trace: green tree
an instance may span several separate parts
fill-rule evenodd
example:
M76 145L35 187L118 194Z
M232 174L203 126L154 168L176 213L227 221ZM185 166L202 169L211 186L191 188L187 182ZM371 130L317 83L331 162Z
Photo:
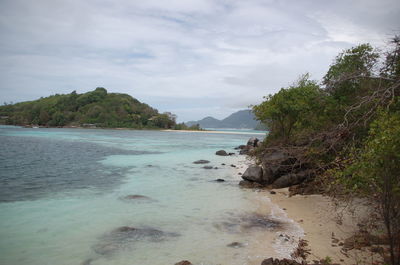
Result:
M270 137L280 138L286 141L289 140L292 135L296 130L315 127L319 125L316 116L324 112L323 111L324 94L315 81L309 79L309 75L305 74L293 85L288 88L282 88L278 93L264 97L266 100L260 104L253 107L253 111L257 119L266 124L270 131Z
M371 125L368 137L363 148L359 149L355 155L356 159L355 162L348 166L343 175L341 180L353 191L368 197L373 201L378 203L380 207L380 213L386 228L390 247L391 265L400 264L400 165L400 112L382 112L378 118Z
M365 81L374 74L374 68L378 62L379 54L374 50L370 44L362 44L346 50L337 56L323 79L323 83L328 91L340 105L350 105L355 102L356 98L365 94L365 90L367 87Z

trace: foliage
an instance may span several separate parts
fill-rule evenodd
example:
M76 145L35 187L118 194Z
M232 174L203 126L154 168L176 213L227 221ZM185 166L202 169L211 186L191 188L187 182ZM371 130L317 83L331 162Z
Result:
M372 123L369 131L369 135L363 147L356 151L357 155L355 161L349 165L343 173L341 182L346 184L353 192L357 192L378 202L380 209L380 213L385 224L390 242L392 264L400 264L400 253L395 253L400 247L400 154L400 111L395 112L381 111L378 118Z
M289 140L293 133L306 129L316 130L320 125L321 115L324 111L325 99L325 95L314 80L309 80L309 75L307 74L301 77L295 84L287 88L282 88L278 93L265 97L266 100L260 104L253 107L253 111L256 116L256 118L266 124L270 131L270 138L281 138L286 141Z
M99 87L92 91L82 94L77 94L75 90L72 93L64 95L55 95L33 101L19 103L12 105L0 106L0 116L7 117L5 123L12 125L29 125L31 124L45 126L79 126L87 124L92 124L99 127L120 127L141 129L142 128L171 128L175 126L175 122L176 116L170 113L161 114L156 110L132 97L126 94L108 93L105 88Z

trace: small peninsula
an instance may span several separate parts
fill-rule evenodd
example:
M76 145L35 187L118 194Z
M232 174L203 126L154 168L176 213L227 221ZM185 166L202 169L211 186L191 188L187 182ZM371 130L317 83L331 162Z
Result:
M0 107L0 124L28 126L63 127L82 127L121 128L144 129L168 129L175 128L176 124L175 120L176 116L169 112L159 113L157 109L153 108L147 104L141 102L127 94L113 93L108 93L105 88L99 87L94 90L86 93L79 94L74 91L69 94L58 94L32 101L22 102L14 104L6 104Z

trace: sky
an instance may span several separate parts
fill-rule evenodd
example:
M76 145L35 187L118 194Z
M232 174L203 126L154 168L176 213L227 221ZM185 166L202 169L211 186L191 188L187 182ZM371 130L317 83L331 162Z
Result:
M236 111L261 102L263 97L291 84L302 74L309 72L313 79L320 80L326 72L338 53L357 44L368 42L377 47L384 47L390 38L400 33L400 0L280 0L117 0L0 0L0 102L17 102L36 99L44 96L69 93L75 90L80 94L103 86L110 92L126 93L148 104L162 112L167 111L175 113L180 121L197 120L209 115L221 119Z

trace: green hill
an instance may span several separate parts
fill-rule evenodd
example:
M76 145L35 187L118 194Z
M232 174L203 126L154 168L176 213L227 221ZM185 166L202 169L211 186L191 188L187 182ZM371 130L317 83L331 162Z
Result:
M0 117L1 123L11 125L33 125L57 127L64 126L90 126L114 128L118 127L139 129L144 128L172 128L175 124L175 116L169 113L160 114L157 110L144 103L139 102L138 100L126 94L112 93L108 93L105 88L99 87L92 91L82 94L78 94L74 91L69 94L55 95L43 98L33 101L23 102L11 105L0 106Z

